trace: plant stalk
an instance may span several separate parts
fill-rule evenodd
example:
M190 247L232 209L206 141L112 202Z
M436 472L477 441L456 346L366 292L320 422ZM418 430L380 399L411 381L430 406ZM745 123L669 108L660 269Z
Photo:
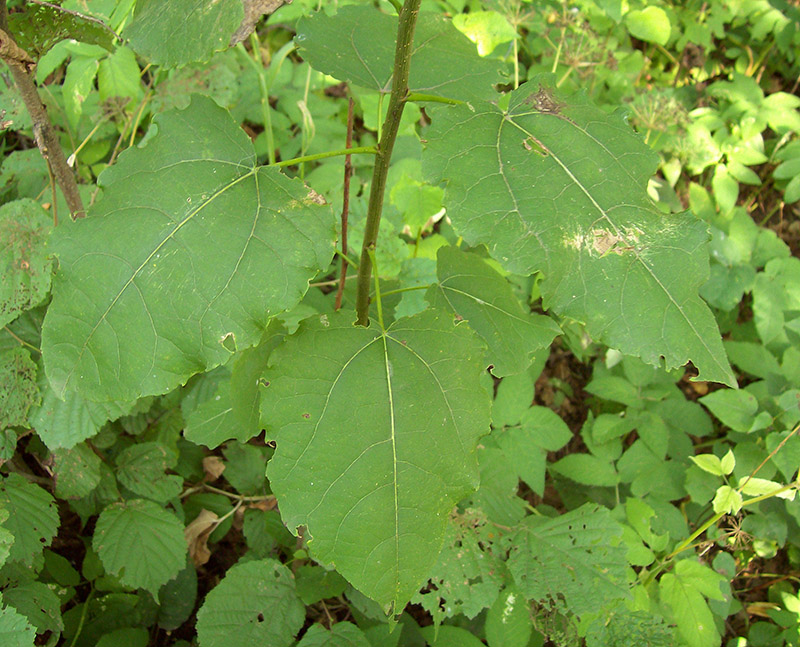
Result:
M376 247L390 161L408 92L408 84L413 38L421 0L406 0L400 13L393 74L392 86L387 115L381 134L373 172L363 244L357 282L356 323L363 326L369 326L369 297L371 272L372 266L370 256Z
M344 255L348 254L348 226L350 191L350 182L353 171L351 160L351 154L345 156L344 172L343 195L343 203L341 215L341 237L342 250ZM334 309L338 311L341 307L347 272L347 268L348 264L347 259L343 256L341 261L340 280L335 299ZM348 107L348 112L346 142L346 149L352 148L352 142L354 119L354 103L352 97L350 97Z
M69 167L58 137L39 95L34 79L35 61L18 45L7 31L7 17L6 2L0 5L0 57L8 65L33 124L33 135L39 150L50 168L66 200L68 207L74 218L85 216L85 211L72 169Z

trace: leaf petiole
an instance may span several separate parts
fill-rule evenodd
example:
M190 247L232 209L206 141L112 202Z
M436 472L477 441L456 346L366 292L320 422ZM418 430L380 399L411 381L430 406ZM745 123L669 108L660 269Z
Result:
M311 161L349 154L377 154L377 148L374 146L363 146L361 147L347 148L331 151L298 157L266 165L280 167L292 166Z

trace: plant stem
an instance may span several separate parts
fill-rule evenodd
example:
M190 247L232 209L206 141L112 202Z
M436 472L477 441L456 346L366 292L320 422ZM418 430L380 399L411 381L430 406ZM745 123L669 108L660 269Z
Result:
M7 23L6 2L0 3L0 57L8 65L33 124L33 132L36 143L63 193L68 206L74 218L85 216L85 211L75 178L72 170L68 165L58 137L39 95L34 80L35 63L25 51L21 49L6 31Z
M387 115L380 138L374 167L357 284L357 324L364 326L369 325L369 298L371 271L370 253L375 250L378 235L389 166L403 111L408 92L408 84L411 54L415 26L419 12L421 0L406 0L400 13L395 55L392 86Z
M254 30L250 35L250 41L254 66L258 78L261 96L261 107L268 150L268 159L270 164L274 164L276 160L271 114L271 108L269 102L269 90L266 78L266 74L263 61L261 57L260 44L257 33Z
M336 156L356 154L378 154L378 148L374 146L365 146L346 149L342 149L298 157L276 163L271 165L278 167L294 166L302 163Z
M466 105L467 102L460 100L434 95L412 92L406 96L406 102L429 102L442 103L450 105Z
M341 215L342 256L340 276L340 280L335 299L335 310L339 310L341 306L346 279L348 262L344 255L348 254L348 248L347 241L350 189L350 181L353 171L351 161L351 154L346 154L345 159L344 170L343 203ZM352 144L353 125L354 117L354 103L352 97L349 97L348 112L346 142L346 149L350 149Z

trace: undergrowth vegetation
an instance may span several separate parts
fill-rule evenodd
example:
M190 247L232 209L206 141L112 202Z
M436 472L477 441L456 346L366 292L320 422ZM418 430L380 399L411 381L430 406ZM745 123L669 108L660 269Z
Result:
M797 499L800 421L800 7L787 0L543 0L169 0L65 0L59 3L0 1L0 645L87 647L309 647L786 646L800 642L800 503Z

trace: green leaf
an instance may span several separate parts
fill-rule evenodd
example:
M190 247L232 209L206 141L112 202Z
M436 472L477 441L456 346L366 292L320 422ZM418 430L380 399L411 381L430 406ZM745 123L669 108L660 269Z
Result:
M656 43L663 46L668 42L670 34L671 28L669 17L665 11L659 7L651 6L641 10L637 10L629 11L625 16L625 21L629 31L635 37L646 42Z
M504 583L502 559L492 552L498 538L497 530L480 510L469 509L462 513L456 513L452 515L445 534L444 547L430 574L431 586L417 593L411 601L415 604L419 604L430 613L437 627L444 619L462 615L471 619L477 616L482 610L491 606L497 598Z
M100 62L98 73L98 85L100 102L104 102L112 98L126 99L130 101L138 99L142 96L142 87L140 79L140 71L134 52L127 47L122 46L115 49L114 53Z
M3 527L10 515L9 510L2 505L0 505L0 568L9 560L11 548L15 540L13 534L7 529Z
M15 608L8 606L3 606L3 599L0 595L0 643L5 647L33 647L36 636L36 630L30 625L25 617L16 612Z
M11 548L9 558L28 566L32 565L35 558L41 554L43 549L50 544L57 532L59 525L59 517L55 501L51 495L41 487L27 481L19 474L11 473L0 482L0 505L11 513L1 525L14 536L14 542Z
M387 15L369 6L342 6L333 17L320 12L298 22L296 41L303 57L313 68L341 80L384 93L389 93L391 88L398 20L396 16ZM476 97L494 95L492 84L500 81L497 63L478 56L474 45L442 15L422 13L417 21L410 67L409 90L413 92L468 101ZM458 66L453 66L452 61L458 61Z
M371 644L362 631L354 624L347 622L340 622L333 625L329 630L318 624L312 625L298 644L297 647L370 647Z
M335 571L330 571L316 565L306 564L297 568L296 576L297 580L296 585L298 595L304 604L309 606L323 600L341 595L348 587L347 582Z
M65 630L61 615L61 602L59 598L47 584L41 582L32 581L3 590L3 599L10 607L14 607L18 612L27 618L28 622L36 628L37 633L43 633L48 631L59 633Z
M24 426L27 421L28 412L31 406L37 403L39 399L39 391L36 381L36 365L31 358L29 352L20 346L9 350L0 351L0 430L13 426Z
M688 457L705 472L718 476L725 476L726 474L723 468L722 463L720 458L713 454L698 454L700 455Z
M742 496L738 491L726 485L723 485L718 488L712 503L714 512L718 514L722 512L729 514L737 514L742 506Z
M196 444L201 444L211 449L215 448L231 438L240 438L243 442L252 436L241 438L244 434L233 413L230 378L218 382L215 393L209 398L197 406L187 417L184 435L187 439Z
M229 570L224 578L207 596L197 615L197 634L200 647L246 647L254 645L269 645L275 647L288 647L304 623L305 607L296 595L293 575L287 568L272 558L235 565Z
M296 305L308 287L308 280L328 265L333 249L334 227L330 209L318 206L299 180L289 180L275 168L258 167L251 142L228 113L206 97L195 97L186 110L165 112L154 119L159 131L141 148L129 149L101 177L104 195L87 218L61 224L50 241L61 263L41 335L47 375L60 397L73 388L89 399L125 400L168 391L193 375L226 362L231 356L230 344L242 350L258 342L271 315Z
M5 204L0 209L0 285L0 327L5 326L26 310L35 307L43 301L49 292L54 262L48 256L45 249L45 240L52 228L52 218L33 200L26 198Z
M646 194L647 183L659 159L617 114L609 115L594 107L582 93L566 98L552 91L550 78L538 76L512 93L506 110L494 103L474 103L474 109L460 106L439 110L428 132L424 166L431 181L447 181L445 201L453 225L470 245L486 244L491 254L511 273L526 275L541 270L544 305L559 314L586 323L588 333L624 353L640 357L649 364L660 365L663 359L668 369L693 361L700 371L700 379L736 384L726 359L715 320L696 292L708 277L707 226L690 214L663 215Z
M95 647L147 647L150 637L146 629L138 627L127 627L112 631L102 636Z
M501 13L494 11L473 11L468 14L457 14L453 19L454 26L477 45L479 55L485 56L493 52L498 45L515 40L517 36L516 30Z
M240 430L236 438L243 442L259 433L262 429L260 417L260 397L259 380L268 362L270 353L281 343L285 334L285 329L277 319L272 321L258 345L241 353L234 361L231 373L231 382L230 396L232 412Z
M579 616L600 611L615 601L629 598L626 572L628 567L625 548L620 542L622 527L612 519L609 511L596 505L588 504L554 519L530 516L526 518L523 528L507 540L509 551L508 567L525 598L549 603Z
M158 0L138 0L134 19L127 27L124 32L134 50L152 63L166 67L173 67L193 62L206 61L216 52L228 47L231 37L243 20L244 14L242 0L172 0L165 2Z
M225 464L226 468L224 474L225 479L239 494L250 495L263 495L266 490L266 477L265 473L269 450L267 448L238 443L229 443L224 450Z
M533 406L526 411L519 427L511 427L499 434L495 434L499 445L521 479L537 494L543 495L546 466L546 451L559 451L572 437L572 433L562 419L547 407Z
M186 565L175 578L169 581L160 589L158 597L159 606L158 621L159 628L169 631L177 629L186 622L193 613L196 605L198 589L198 577L196 569L193 563L187 559Z
M120 484L140 496L160 502L166 502L180 494L183 484L183 479L179 476L166 474L166 470L173 467L177 461L177 455L163 444L155 442L145 442L132 445L118 454L115 459L117 470L116 474Z
M157 597L160 587L178 574L185 565L187 550L183 532L183 526L177 518L152 501L135 499L124 502L114 503L106 507L98 518L92 544L107 572L117 577L122 584L135 588L143 588Z
M724 578L705 566L691 560L682 560L676 564L674 572L663 575L659 582L659 593L662 601L670 606L680 635L689 647L716 647L720 644L721 638L716 628L713 617L704 596L720 600L724 598L719 589L719 584Z
M53 452L56 489L56 495L63 499L75 499L87 496L100 484L101 476L100 472L101 458L84 443L69 449L61 449Z
M396 321L389 329L353 327L351 315L341 313L309 319L271 355L261 407L278 443L267 473L285 523L292 530L306 525L310 548L317 562L331 565L363 593L399 613L429 573L441 548L450 509L477 486L476 443L489 427L489 397L480 383L483 349L467 325L454 325L449 314L430 311Z
M466 629L455 626L444 625L439 627L432 626L422 627L421 633L430 647L483 647L484 643L479 640L475 635Z
M9 15L9 29L18 45L36 58L41 57L57 43L66 38L99 45L111 51L114 40L113 32L105 28L97 22L91 21L72 12L68 13L55 6L48 6L25 4L23 12L14 12Z
M584 485L606 487L613 487L620 482L620 478L613 465L591 454L575 453L566 456L550 466L550 469L576 482Z
M37 434L50 450L69 449L96 435L106 422L115 420L129 413L134 406L133 402L124 403L118 402L89 402L75 392L66 392L63 399L59 398L48 382L44 371L40 370L38 383L42 396L41 404L32 408L28 416L29 425L36 429Z
M758 407L758 402L752 394L743 390L731 390L723 389L712 392L698 400L713 413L722 423L735 431L748 432L753 425Z
M515 587L505 588L490 609L486 617L485 630L489 647L526 647L532 633L532 627L528 601Z
M525 311L506 280L477 256L448 246L440 248L437 255L437 275L440 282L428 290L425 297L433 307L449 310L459 317L468 321L470 325L486 343L489 349L488 358L494 366L492 372L498 377L520 373L528 368L536 351L548 346L561 331L551 318Z

